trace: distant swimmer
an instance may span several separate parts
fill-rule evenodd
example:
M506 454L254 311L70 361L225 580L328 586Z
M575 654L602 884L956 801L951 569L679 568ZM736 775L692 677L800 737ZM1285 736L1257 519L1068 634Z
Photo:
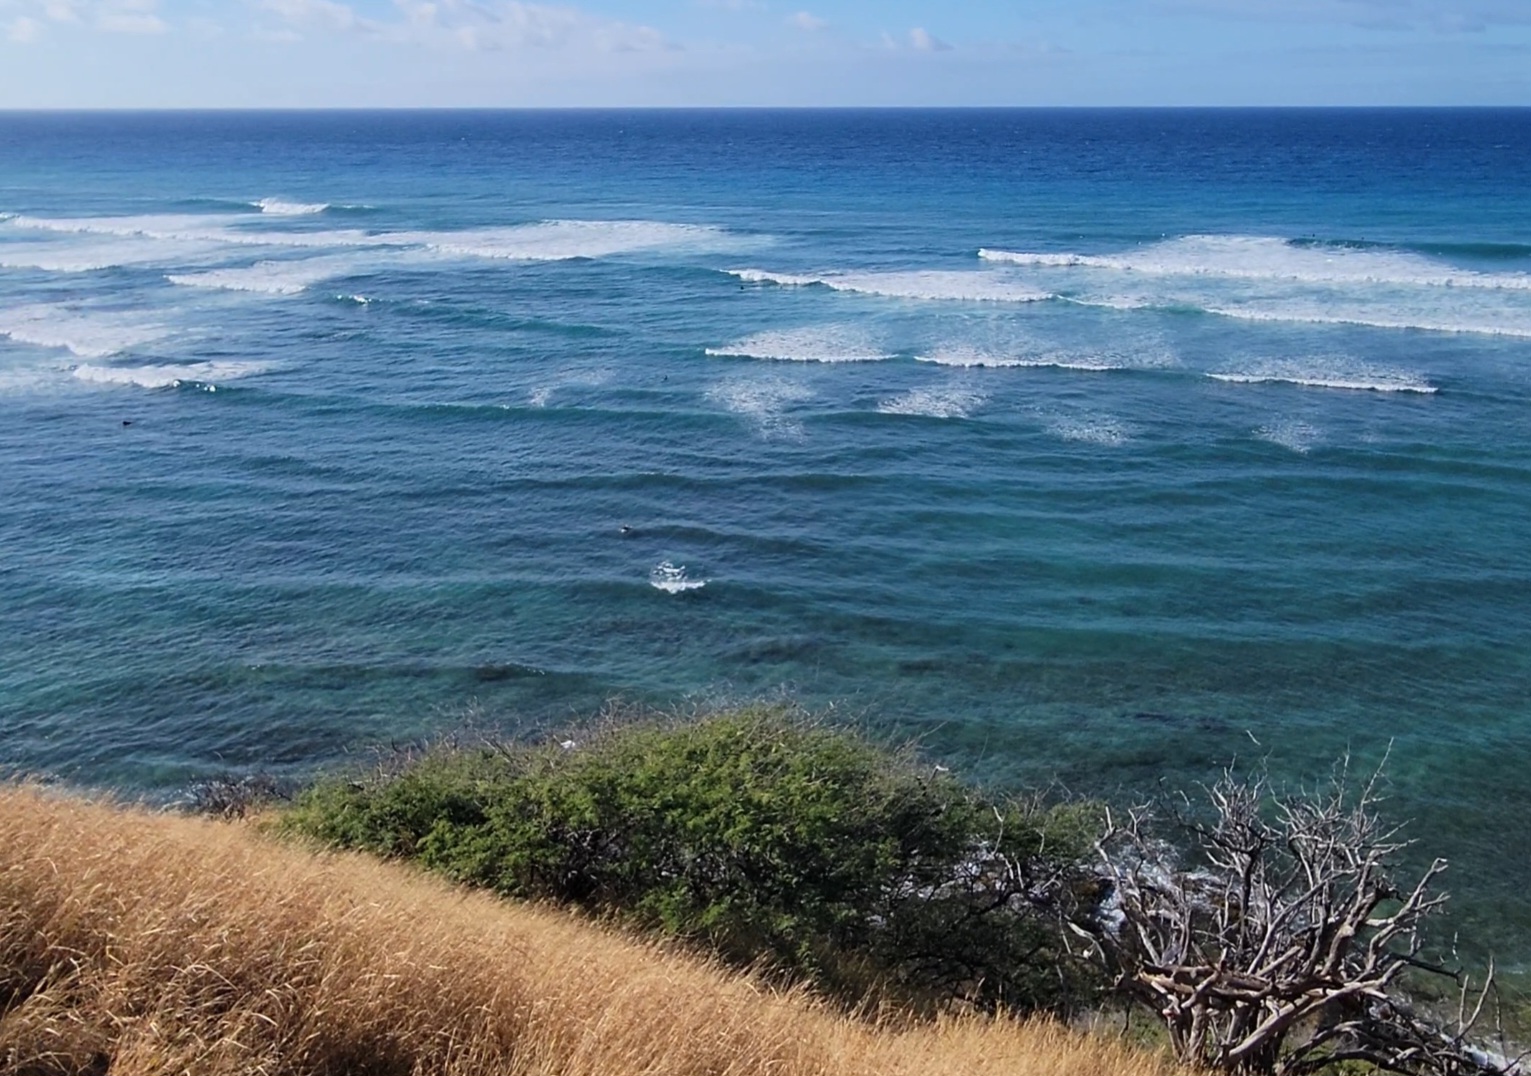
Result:
M131 426L134 422L131 420L122 420L121 426L126 427Z
M631 525L623 524L620 527L620 534L623 536L630 536L635 533L635 529Z

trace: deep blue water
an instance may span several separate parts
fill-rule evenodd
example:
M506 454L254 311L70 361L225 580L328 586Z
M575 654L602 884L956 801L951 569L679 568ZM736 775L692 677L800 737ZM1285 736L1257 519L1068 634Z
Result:
M908 736L995 782L1059 780L1083 792L1200 780L1226 760L1268 754L1279 774L1313 780L1347 747L1370 764L1392 743L1393 807L1428 851L1451 854L1459 914L1514 960L1531 958L1531 784L1531 198L1531 110L162 114L0 114L0 426L0 757L7 766L164 795L213 770L311 770L361 747L475 721L514 728L562 723L616 697L665 704L784 695Z

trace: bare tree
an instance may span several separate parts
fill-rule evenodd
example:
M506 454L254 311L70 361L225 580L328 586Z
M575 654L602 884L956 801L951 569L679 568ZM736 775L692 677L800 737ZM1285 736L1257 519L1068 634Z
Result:
M1462 975L1422 959L1421 926L1447 899L1434 885L1448 864L1437 858L1411 885L1395 882L1399 855L1408 845L1396 827L1379 820L1379 771L1355 789L1345 760L1325 789L1307 796L1277 796L1264 772L1243 780L1230 771L1207 790L1210 808L1198 822L1184 796L1174 810L1195 838L1203 862L1183 868L1169 845L1153 834L1146 808L1109 816L1099 847L1104 877L1114 889L1094 939L1122 991L1158 1012L1181 1061L1228 1073L1303 1076L1340 1061L1356 1059L1396 1073L1456 1076L1518 1073L1518 1064L1469 1044L1468 1036L1491 996L1492 969L1481 989L1473 990ZM1403 996L1398 978L1410 968L1454 977L1460 992L1454 1026L1422 1016Z

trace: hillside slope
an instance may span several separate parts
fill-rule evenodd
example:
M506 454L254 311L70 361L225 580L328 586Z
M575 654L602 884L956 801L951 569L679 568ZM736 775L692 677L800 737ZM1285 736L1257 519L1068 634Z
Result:
M1046 1024L957 1020L907 1029L875 1028L832 1012L800 994L777 994L744 977L610 933L569 916L461 891L400 866L353 855L320 855L272 842L241 826L98 804L26 787L0 792L0 1072L22 1074L272 1074L652 1076L862 1076L1167 1076L1170 1068L1156 1057Z

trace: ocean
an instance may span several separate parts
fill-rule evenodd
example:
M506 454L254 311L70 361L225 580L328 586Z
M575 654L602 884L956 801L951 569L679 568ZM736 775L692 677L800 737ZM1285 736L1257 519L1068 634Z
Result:
M1455 920L1514 967L1531 960L1531 548L1531 110L0 113L0 760L7 768L167 799L214 772L310 773L366 750L474 724L515 733L564 726L612 701L679 707L780 697L904 739L988 782L1132 798L1264 759L1284 781L1318 782L1347 750L1366 769L1389 753L1389 814L1410 821L1420 857L1448 855Z

